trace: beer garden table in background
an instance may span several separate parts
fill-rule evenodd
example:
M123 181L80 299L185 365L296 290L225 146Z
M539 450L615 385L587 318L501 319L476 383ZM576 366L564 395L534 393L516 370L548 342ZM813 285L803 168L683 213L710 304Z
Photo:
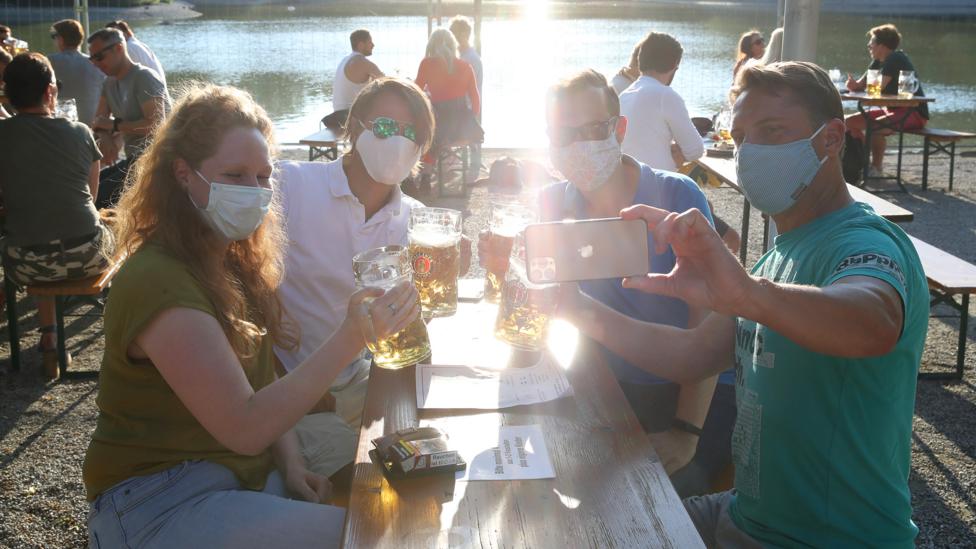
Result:
M864 92L841 92L841 98L845 101L857 101L857 111L866 119L865 130L864 165L862 179L862 184L866 185L869 179L894 179L902 192L908 192L901 180L901 173L904 130L904 124L911 112L916 111L921 104L934 102L935 98L915 96L904 98L898 95L882 95L873 97ZM897 132L899 137L897 169L895 177L869 177L871 140L871 134L875 131L889 129ZM872 120L867 115L866 107L878 107L905 108L904 114L891 122Z
M856 201L869 204L878 215L895 222L912 221L914 217L912 212L856 186L848 184L848 190ZM711 157L706 155L695 161L725 184L742 194L742 189L738 183L734 160L730 158ZM749 202L743 195L743 214L740 253L740 262L745 266L748 242L749 218L751 210ZM764 234L768 224L768 218L764 224ZM764 252L766 247L766 237L764 236Z
M317 132L300 139L299 144L309 146L309 161L313 161L319 158L323 157L329 160L335 160L338 155L338 150L339 144L342 139L340 135L330 128L323 128Z
M415 366L395 371L372 368L344 532L344 547L636 547L704 547L701 540L616 381L597 349L579 339L573 327L558 320L550 332L548 357L563 367L576 394L560 400L498 411L420 410L416 409ZM389 483L367 455L373 438L419 423L454 429L476 430L491 438L499 425L541 424L556 477L542 480L456 482L449 474ZM434 364L498 367L525 359L524 355L493 339L496 305L461 303L455 316L433 319L429 325Z

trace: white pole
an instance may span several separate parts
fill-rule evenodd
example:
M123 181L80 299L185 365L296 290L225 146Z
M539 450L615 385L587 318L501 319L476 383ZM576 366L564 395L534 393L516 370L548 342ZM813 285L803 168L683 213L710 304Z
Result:
M783 51L783 60L806 61L814 62L816 60L817 40L821 0L785 0L785 17Z
M90 33L89 3L89 0L81 0L82 4L83 20L82 19L83 29L83 36L87 37ZM83 40L82 45L85 52L86 53L90 52L89 51L87 40Z

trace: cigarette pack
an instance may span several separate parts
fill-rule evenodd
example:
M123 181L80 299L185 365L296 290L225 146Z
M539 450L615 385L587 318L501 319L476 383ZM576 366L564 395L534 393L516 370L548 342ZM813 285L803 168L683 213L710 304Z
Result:
M456 451L449 449L446 435L438 429L430 427L419 428L411 427L372 440L375 449L369 453L373 461L380 465L386 474L394 478L411 477L439 473L453 473L464 469L466 464Z

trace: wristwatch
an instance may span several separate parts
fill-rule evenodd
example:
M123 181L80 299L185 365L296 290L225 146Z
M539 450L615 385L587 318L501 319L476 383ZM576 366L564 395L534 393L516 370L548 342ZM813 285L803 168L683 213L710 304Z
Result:
M679 418L676 417L672 419L671 427L677 430L696 435L700 437L702 434L702 429L690 423Z
M113 118L113 128L112 126L113 133L115 133L119 132L119 125L121 121L121 119L116 117L117 118Z

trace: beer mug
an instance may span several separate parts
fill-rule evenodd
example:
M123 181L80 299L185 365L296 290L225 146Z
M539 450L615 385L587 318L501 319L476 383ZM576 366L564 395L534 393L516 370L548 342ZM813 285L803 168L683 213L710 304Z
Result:
M868 96L873 97L879 97L881 94L882 75L880 70L875 69L867 70L866 83L867 86L866 91Z
M401 331L379 340L374 333L365 333L368 347L377 366L389 369L400 369L416 363L429 357L431 352L427 330L420 313ZM402 282L410 280L412 273L409 250L402 246L388 246L369 250L353 257L353 270L357 288L373 287L388 290Z
M558 286L554 284L535 284L528 280L526 270L524 246L524 232L519 232L514 240L509 267L502 288L495 328L495 337L519 349L534 351L541 349L546 343L550 318L555 310L558 298Z
M497 201L491 205L489 212L488 229L491 239L498 241L505 254L510 254L517 233L536 220L535 212L518 203ZM504 274L500 276L490 271L486 271L486 275L484 291L484 300L493 303L499 303Z
M66 99L64 100L58 100L55 111L55 117L60 118L64 118L70 121L77 122L78 118L77 108L75 99Z
M914 71L903 71L905 70L899 72L898 86L899 90L899 96L902 98L909 98L913 97L920 87L920 83L917 78Z
M408 234L411 263L413 268L414 282L420 295L420 300L424 317L428 318L454 315L457 309L457 282L459 275L460 259L461 213L452 209L423 207L412 209L409 224Z

